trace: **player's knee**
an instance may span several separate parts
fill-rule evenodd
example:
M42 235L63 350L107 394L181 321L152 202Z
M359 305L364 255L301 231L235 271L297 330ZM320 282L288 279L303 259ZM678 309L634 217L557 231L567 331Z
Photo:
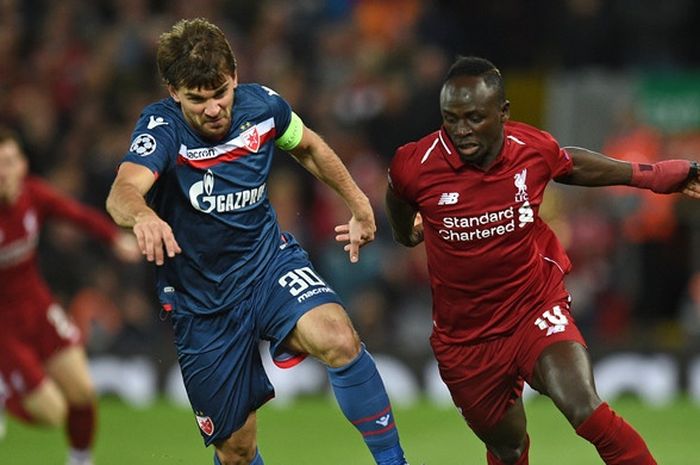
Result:
M591 388L575 390L571 389L567 395L554 396L550 395L556 406L563 414L572 426L576 428L584 422L595 410L602 402L592 387Z
M489 450L498 458L501 463L508 465L517 463L521 456L524 452L526 448L526 443L521 443L523 444L509 445L489 446Z
M256 447L251 447L244 445L237 445L233 447L228 447L225 449L217 449L217 454L221 465L249 465L255 458L257 450Z
M59 428L64 426L66 422L68 413L68 407L66 401L56 401L48 405L48 404L41 408L35 408L29 409L32 420L39 425L52 428Z
M96 391L92 383L88 379L81 382L77 381L69 386L61 386L61 389L70 407L85 407L89 405L97 403L97 396Z
M54 382L48 379L27 396L22 399L22 409L25 411L31 422L39 425L51 427L59 427L64 425L67 417L68 407L66 399Z
M350 327L338 331L332 339L327 349L322 356L322 361L331 367L335 368L343 366L355 359L361 350L361 346L359 338L354 330Z
M297 326L295 336L300 342L298 347L318 359L326 365L335 368L348 364L358 356L361 346L359 338L349 319L340 306L335 305L319 308L305 315Z
M37 418L37 422L42 425L53 428L58 428L63 427L66 421L67 415L67 408L64 407L59 408L50 410L42 413L40 417L41 418Z
M87 385L82 387L76 391L74 395L69 401L71 406L82 407L97 403L97 395L94 387L90 384Z
M584 401L573 402L562 407L562 412L573 427L576 428L582 424L585 420L589 418L602 401L599 398L595 397Z

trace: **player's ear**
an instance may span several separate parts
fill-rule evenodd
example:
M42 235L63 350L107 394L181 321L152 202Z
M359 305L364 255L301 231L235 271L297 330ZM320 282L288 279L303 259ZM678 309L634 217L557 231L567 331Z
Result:
M510 115L510 102L507 100L505 100L502 105L501 108L501 122L504 123L509 119Z
M168 83L167 88L168 92L175 102L180 103L180 99L177 93L177 90L173 85L169 84Z

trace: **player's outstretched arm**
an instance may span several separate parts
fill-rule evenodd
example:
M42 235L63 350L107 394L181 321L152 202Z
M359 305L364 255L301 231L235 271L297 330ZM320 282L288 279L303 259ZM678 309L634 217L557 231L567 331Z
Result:
M344 250L349 253L350 262L356 263L359 259L359 248L374 240L376 229L374 214L368 198L359 188L338 156L318 134L304 126L302 138L298 145L289 151L296 160L307 170L320 180L335 190L343 199L350 210L352 215L348 223L335 226L336 240L345 244Z
M698 164L693 161L676 159L663 161L652 164L646 164L621 161L587 149L576 147L563 147L573 160L573 168L571 172L556 179L557 182L575 185L590 186L628 185L633 187L649 189L657 193L667 194L677 192L681 192L691 197L700 198L700 180L698 176Z
M118 225L132 228L136 237L141 253L146 256L147 260L162 266L166 255L171 258L181 251L169 225L158 216L146 203L144 197L155 181L155 176L148 168L129 162L124 162L120 167L107 199L106 204L106 209Z

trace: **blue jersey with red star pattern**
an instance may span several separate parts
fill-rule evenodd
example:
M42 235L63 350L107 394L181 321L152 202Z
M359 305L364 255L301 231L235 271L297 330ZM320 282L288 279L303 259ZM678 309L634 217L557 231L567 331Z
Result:
M275 92L259 84L241 84L236 88L230 132L219 142L211 142L201 137L184 119L180 106L171 97L152 104L144 109L133 132L130 149L123 160L145 166L156 174L157 179L147 197L149 204L171 228L183 252L157 268L157 286L161 302L166 309L199 314L209 314L221 311L242 298L268 264L282 240L275 213L267 196L267 183L275 148L275 140L283 135L290 124L292 112L288 103Z

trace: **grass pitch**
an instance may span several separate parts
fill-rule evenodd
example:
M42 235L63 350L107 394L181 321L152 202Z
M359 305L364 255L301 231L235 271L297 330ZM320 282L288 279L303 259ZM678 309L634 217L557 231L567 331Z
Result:
M203 448L191 411L161 401L146 409L134 409L111 397L101 399L98 439L95 451L96 465L119 465L212 464L213 448ZM259 443L266 465L369 465L373 462L359 435L343 418L334 400L326 397L314 397L297 401L290 407L276 407L273 401L259 411ZM455 410L439 408L424 402L408 408L395 409L404 449L413 465L458 465L485 464L485 451L483 446L466 427ZM660 464L669 465L692 465L700 462L697 456L697 445L700 438L700 407L683 399L663 408L649 407L634 399L623 399L613 403L613 407L640 431ZM536 398L526 404L531 440L530 463L538 465L581 465L602 464L593 447L577 436L547 398ZM35 429L10 420L6 438L0 441L0 465L64 465L66 446L62 431Z

